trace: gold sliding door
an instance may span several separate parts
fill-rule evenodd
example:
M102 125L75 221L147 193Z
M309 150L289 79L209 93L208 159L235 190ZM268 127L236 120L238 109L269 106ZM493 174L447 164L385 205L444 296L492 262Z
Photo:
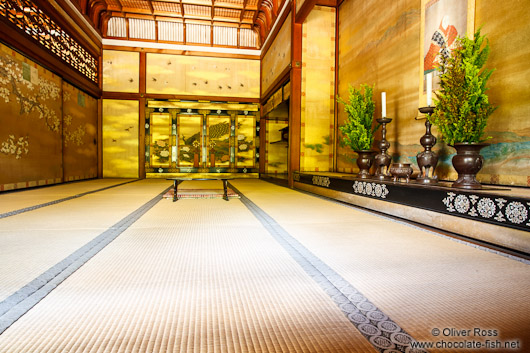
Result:
M256 145L255 141L256 137L256 121L254 116L242 115L237 115L236 134L236 139L235 148L237 155L236 164L237 168L254 168L256 160L255 156L256 152Z
M226 168L230 167L230 142L231 120L229 115L222 116L208 115L207 118L207 126L208 134L206 143L208 152L208 158L207 165L211 168Z
M150 158L150 164L152 167L167 168L171 168L171 159L172 133L172 124L171 115L168 113L153 113L151 116L151 126L150 151L151 149Z
M147 177L163 177L170 174L193 173L258 173L257 160L259 142L256 133L257 112L244 110L215 109L175 108L156 107L156 109L148 108L146 116L145 132L145 153L146 159L145 168ZM232 107L233 103L211 103L199 102L206 107L210 105L216 108L223 108L223 104ZM177 102L184 105L193 103L187 102Z
M177 143L178 159L177 165L180 167L192 167L197 168L200 166L203 159L203 127L203 115L182 114L177 116L177 133L178 139Z

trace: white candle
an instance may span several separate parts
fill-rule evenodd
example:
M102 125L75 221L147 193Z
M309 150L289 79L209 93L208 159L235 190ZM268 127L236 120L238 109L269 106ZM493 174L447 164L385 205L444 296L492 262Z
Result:
M427 105L430 107L432 104L432 72L431 72L427 74L426 79L426 85L427 101Z
M382 117L385 118L386 116L386 92L382 92L381 94L382 108Z

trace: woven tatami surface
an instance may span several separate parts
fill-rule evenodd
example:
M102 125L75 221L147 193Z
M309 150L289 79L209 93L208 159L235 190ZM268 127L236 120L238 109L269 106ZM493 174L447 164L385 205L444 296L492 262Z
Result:
M131 181L131 179L94 179L86 181L74 182L33 189L21 190L13 192L0 193L0 214L33 206L84 193Z
M167 181L157 180L150 181L143 180L109 189L13 216L0 219L0 300L2 300L53 266L153 197L169 186ZM74 184L79 186L79 190L89 190L97 184L97 189L112 184L87 181L87 187L81 182ZM57 198L61 198L65 189L62 185L46 188L46 194L47 198L53 198L53 189L58 188ZM30 190L19 192L23 195Z
M240 199L183 199L176 202L162 199L0 335L0 353L103 352L378 352L297 260L295 250L289 252ZM517 340L527 348L530 323L530 265L452 241L428 232L342 205L258 180L235 180L230 183L277 222L279 226L358 290L381 311L418 341L438 341L431 333L432 328L481 329L498 330L499 334L491 340ZM131 183L0 220L0 288L6 297L169 187L171 182L151 179ZM221 181L183 182L178 188L222 188ZM430 352L488 352L492 350L431 349Z
M258 221L239 200L210 199L206 200L162 200L115 240L66 280L0 336L0 352L309 352L375 352L372 346L351 324L338 308L267 232Z
M236 180L232 184L278 222L284 228L367 297L383 312L395 321L418 341L460 340L519 340L526 348L519 351L530 352L530 266L520 262L444 238L427 231L396 222L376 215L268 183L257 183L245 180ZM475 328L498 331L498 336L488 337L456 337L452 335L435 337L430 333L433 328L471 329L472 334ZM469 352L491 351L486 349L474 349Z

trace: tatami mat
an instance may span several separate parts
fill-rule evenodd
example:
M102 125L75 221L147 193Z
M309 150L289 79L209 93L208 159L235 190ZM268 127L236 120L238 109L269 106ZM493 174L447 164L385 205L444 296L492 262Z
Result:
M0 219L0 300L4 299L75 251L105 230L169 186L167 181L148 181L144 180L91 194L85 196L13 216ZM82 183L77 183L81 189L88 189L82 187Z
M46 203L96 190L113 186L132 181L134 179L92 179L92 180L72 182L68 183L49 186L31 189L0 193L0 214L18 210Z
M175 203L163 200L14 324L0 336L0 352L288 352L375 352L370 344L351 324L338 308L268 233L239 200L180 200Z
M386 315L418 341L518 341L522 349L496 351L525 352L530 346L530 265L450 240L427 231L323 199L261 181L240 179L230 182L259 208L278 223L269 228L240 200L205 199L161 200L152 208L0 335L0 353L158 352L379 352L360 332L316 280L298 257L308 251L330 267L321 276L331 276L334 271L365 296L364 303L373 303L380 311L370 310L365 314ZM0 289L7 285L13 291L124 217L171 185L167 180L143 180L0 220ZM306 248L291 251L272 232L280 233L279 226ZM464 337L446 333L477 328L498 334L490 337ZM222 188L221 181L183 182L179 188ZM491 352L487 349L434 349L429 352ZM433 336L433 329L443 330L440 336Z
M254 183L244 180L236 180L232 184L273 218L293 236L299 240L318 257L334 269L367 297L380 309L394 320L418 341L463 340L470 337L433 336L432 330L445 328L468 329L497 330L498 334L495 339L503 342L517 340L529 350L530 344L530 266L515 260L459 243L424 230L390 220L386 218L272 184ZM484 342L488 337L474 337Z

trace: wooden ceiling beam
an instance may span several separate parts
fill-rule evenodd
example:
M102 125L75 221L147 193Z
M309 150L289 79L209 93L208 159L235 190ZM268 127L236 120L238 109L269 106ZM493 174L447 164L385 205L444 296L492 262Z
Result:
M152 14L156 17L160 17L175 18L181 18L184 17L180 14L174 12L156 11Z
M129 13L125 13L125 18L143 19L148 20L155 20L155 16L151 14L147 14Z
M212 1L214 0L182 0L181 2L184 4L194 5L211 6L212 6Z
M184 6L182 2L180 2L181 14L184 19L185 17Z
M133 8L124 7L123 9L122 7L122 12L129 13L146 14L152 14L152 12L151 11L147 9Z
M179 17L164 16L160 16L156 15L154 19L157 21L174 22L183 23L183 18Z
M306 0L300 8L296 13L295 23L303 23L316 4L318 0Z
M148 4L152 15L153 13L154 15L154 10L153 6L152 1L149 1Z
M245 14L246 8L246 7L248 0L244 0L243 3L243 7L240 14L240 19L239 21L240 23L243 22L244 12Z

